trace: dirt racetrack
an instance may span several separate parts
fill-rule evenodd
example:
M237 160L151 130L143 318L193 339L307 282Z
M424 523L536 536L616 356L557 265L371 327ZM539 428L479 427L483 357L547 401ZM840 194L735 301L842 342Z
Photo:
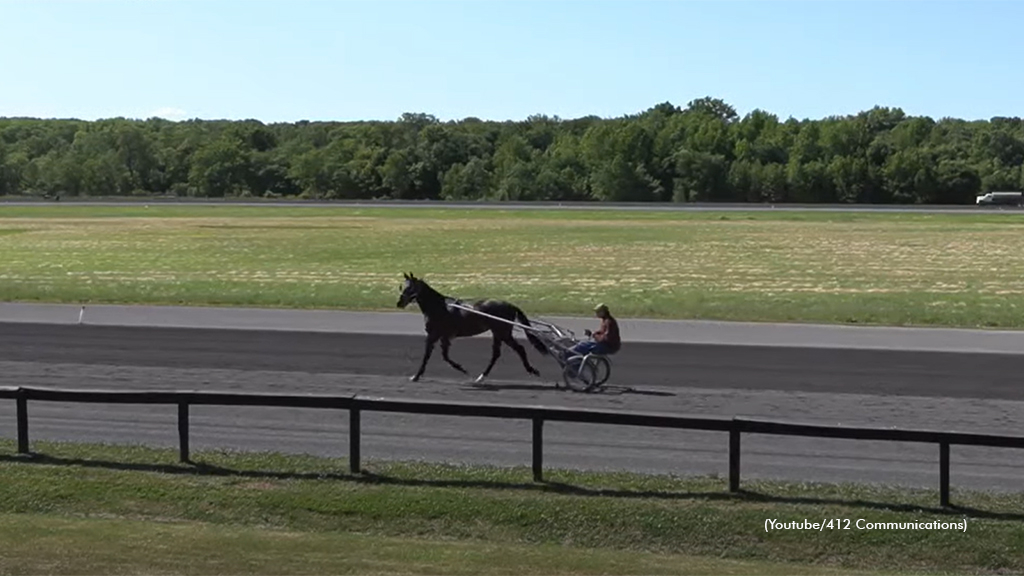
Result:
M1024 355L635 342L616 357L610 390L588 396L554 389L555 363L529 349L531 359L543 374L540 380L526 375L514 354L505 350L487 386L474 386L445 364L437 351L422 382L408 382L422 352L422 337L406 335L0 323L0 385L119 389L194 389L361 394L486 402L559 405L719 416L742 416L811 423L905 427L1024 435L1024 404L1019 381ZM938 483L937 446L897 443L754 436L744 438L743 476L801 480L882 482L934 488ZM727 437L723 434L549 422L545 428L545 466L692 474L727 473ZM368 413L363 415L363 457L438 460L513 465L530 463L530 423L471 418ZM193 407L192 448L214 447L274 450L343 456L347 448L347 413L275 408ZM29 406L32 438L176 445L175 410L171 407L51 404L36 402ZM952 447L952 486L1020 491L1024 468L1024 453L1015 450ZM488 340L458 340L451 354L475 375L489 359ZM14 402L0 403L0 435L14 437Z

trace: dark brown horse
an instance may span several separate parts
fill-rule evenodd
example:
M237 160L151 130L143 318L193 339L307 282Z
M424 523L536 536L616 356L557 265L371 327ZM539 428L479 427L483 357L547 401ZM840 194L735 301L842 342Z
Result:
M409 273L404 275L403 290L397 303L397 308L404 308L414 302L418 304L425 318L426 346L420 367L410 380L418 381L423 374L436 343L440 341L443 359L454 368L464 374L468 374L464 368L448 356L452 340L481 334L489 330L493 337L491 360L486 368L475 381L479 383L487 377L500 356L501 344L506 344L518 354L527 372L537 377L540 373L530 364L524 347L513 338L513 325L457 308L450 308L447 303L456 301L436 291L424 281ZM486 299L461 304L487 314L530 327L529 320L521 309L506 301ZM549 354L546 345L534 334L526 332L527 339L542 354Z

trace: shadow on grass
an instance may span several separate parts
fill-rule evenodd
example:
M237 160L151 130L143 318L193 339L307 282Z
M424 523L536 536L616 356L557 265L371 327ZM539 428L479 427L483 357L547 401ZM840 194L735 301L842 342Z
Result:
M38 453L25 455L0 455L0 463L7 462L149 472L183 475L234 477L253 479L299 480L329 480L362 484L446 488L476 488L498 490L518 490L575 496L650 499L724 501L805 505L836 505L897 512L914 512L971 518L1019 521L1024 522L1024 513L992 511L963 506L936 507L855 499L815 497L782 496L741 489L737 492L684 492L653 490L631 490L596 488L549 481L531 482L510 482L479 480L415 479L389 476L366 471L357 474L333 472L284 472L257 470L238 470L200 462L191 462L183 464L161 464L131 463L56 457Z

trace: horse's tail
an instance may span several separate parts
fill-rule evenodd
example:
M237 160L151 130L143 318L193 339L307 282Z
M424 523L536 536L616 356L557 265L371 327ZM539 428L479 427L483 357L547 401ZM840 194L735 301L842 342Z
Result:
M543 355L547 355L549 352L547 346L534 334L530 331L525 331L528 341ZM526 326L531 326L530 322L524 312L517 307L513 306L516 318L520 323Z

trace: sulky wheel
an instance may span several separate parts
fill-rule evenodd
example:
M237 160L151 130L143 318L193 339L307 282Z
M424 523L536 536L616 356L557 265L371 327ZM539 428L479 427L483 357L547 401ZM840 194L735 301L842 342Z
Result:
M563 370L563 377L566 384L572 390L580 392L587 391L594 387L596 382L596 374L593 362L589 361L583 364L582 369L579 368L579 363L583 357L573 357L567 362Z
M599 387L606 383L610 376L611 368L609 360L603 356L592 356L588 362L591 363L595 366L595 379L594 388Z

